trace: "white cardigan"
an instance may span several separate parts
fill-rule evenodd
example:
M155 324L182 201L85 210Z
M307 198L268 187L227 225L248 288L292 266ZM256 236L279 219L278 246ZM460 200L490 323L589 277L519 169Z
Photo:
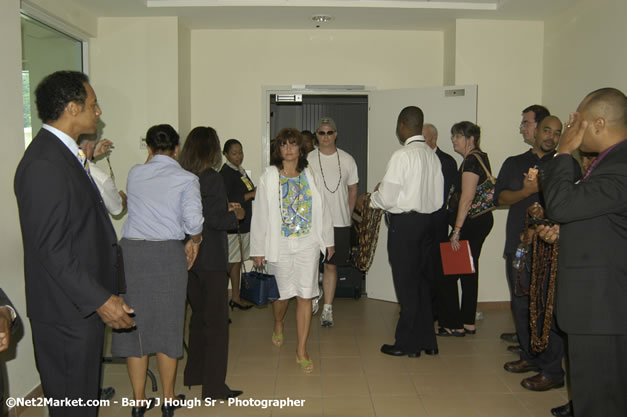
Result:
M281 238L281 226L282 222L279 193L279 169L272 165L267 167L259 180L252 212L250 243L250 256L264 256L267 262L277 262L279 257L279 242ZM304 171L312 193L312 226L311 233L314 233L317 239L322 253L326 253L326 248L334 246L333 225L330 210L323 195L317 185L322 182L312 170L306 167Z

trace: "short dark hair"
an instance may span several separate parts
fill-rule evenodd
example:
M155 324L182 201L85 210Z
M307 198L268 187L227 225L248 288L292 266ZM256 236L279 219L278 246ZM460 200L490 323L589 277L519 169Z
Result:
M60 118L64 110L70 102L75 102L83 106L87 97L87 91L84 84L89 83L89 79L87 75L81 72L73 71L57 71L45 77L38 85L35 92L37 109L39 118L45 123L50 122L54 122Z
M600 104L607 104L606 113L611 113L611 115L606 114L605 117L612 117L614 121L620 124L624 127L627 126L627 98L623 92L614 88L607 87L596 90L590 93L586 96L587 102L585 107L593 106L597 106Z
M299 157L296 171L301 172L308 166L308 162L302 146L302 136L298 129L292 128L284 128L279 131L277 136L273 141L273 148L270 157L270 164L275 166L280 169L283 169L283 160L280 149L285 143L297 144L299 149Z
M314 135L311 131L307 130L303 130L302 132L301 130L301 135L310 139L313 145L318 146L319 144L319 142L316 135Z
M181 166L186 170L198 175L208 168L216 168L221 161L220 144L219 138L216 131L211 127L195 127L189 134L186 139L182 150L179 156L178 160Z
M419 107L415 106L408 106L403 109L400 113L398 117L398 122L403 123L411 132L420 135L422 131L424 120L424 116L423 112Z
M475 139L475 148L481 152L480 143L481 130L479 126L469 121L462 121L454 124L451 128L451 134L453 135L460 134L467 138L474 137Z
M146 140L147 146L151 148L153 152L173 151L179 144L179 136L175 129L170 124L161 124L159 125L155 125L149 128L146 134Z
M230 139L228 139L224 144L222 152L224 153L228 153L231 147L237 145L238 145L243 148L243 147L240 141L236 139L232 138Z
M542 105L534 104L523 109L522 113L533 112L534 114L534 118L535 122L539 125L541 123L543 119L550 115L550 113L548 109Z

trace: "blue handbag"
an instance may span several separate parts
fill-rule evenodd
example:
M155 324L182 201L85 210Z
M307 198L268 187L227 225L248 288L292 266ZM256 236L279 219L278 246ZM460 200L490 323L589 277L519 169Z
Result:
M240 293L240 297L258 306L265 306L269 301L272 302L278 300L280 296L275 276L266 273L265 268L242 273Z

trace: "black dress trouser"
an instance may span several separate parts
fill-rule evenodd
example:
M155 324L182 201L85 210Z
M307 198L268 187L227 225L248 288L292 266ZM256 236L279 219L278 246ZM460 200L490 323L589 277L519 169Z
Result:
M506 256L508 276L512 291L511 306L519 342L521 348L520 359L525 360L540 368L542 374L548 379L555 382L562 382L564 377L564 371L562 367L562 361L564 357L564 334L557 326L555 316L553 316L551 326L547 348L538 354L531 349L530 320L530 299L528 295L530 288L530 272L526 266L521 272L519 280L518 272L512 265L513 255ZM537 318L538 327L540 330L544 320L544 313ZM546 288L542 299L546 299Z
M451 329L462 329L464 324L473 325L475 321L478 293L479 258L483 244L493 225L493 214L489 212L473 219L467 218L460 233L460 240L468 240L475 267L475 273L455 276L453 275L443 276L438 285L439 326ZM461 282L462 294L460 308L457 282L458 278Z
M228 318L228 276L226 271L190 271L188 277L187 295L192 311L189 327L189 335L188 358L184 373L184 384L189 386L194 385L202 385L202 398L225 398L230 391L225 383L228 360L228 341L229 337Z
M412 213L394 214L388 214L388 256L391 266L396 295L400 305L400 314L395 333L395 346L406 352L416 352L427 349L437 349L437 343L433 323L431 300L430 279L428 275L434 269L429 266L434 243L433 232L433 215Z
M44 396L49 399L63 400L67 399L97 400L99 396L100 376L102 360L104 333L104 324L98 315L95 313L80 323L74 323L67 325L45 323L31 319L32 336L37 366L40 374ZM67 407L49 407L50 417L96 417L98 413L98 407L76 406Z
M585 335L568 333L569 376L573 406L573 415L577 417L622 416L627 416L627 396L625 392L627 385L627 335Z

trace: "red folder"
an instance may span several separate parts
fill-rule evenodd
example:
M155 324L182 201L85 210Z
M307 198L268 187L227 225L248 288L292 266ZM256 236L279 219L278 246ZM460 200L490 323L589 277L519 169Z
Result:
M454 275L475 273L476 271L468 240L459 241L460 248L456 251L453 250L450 242L440 243L440 250L444 275Z

